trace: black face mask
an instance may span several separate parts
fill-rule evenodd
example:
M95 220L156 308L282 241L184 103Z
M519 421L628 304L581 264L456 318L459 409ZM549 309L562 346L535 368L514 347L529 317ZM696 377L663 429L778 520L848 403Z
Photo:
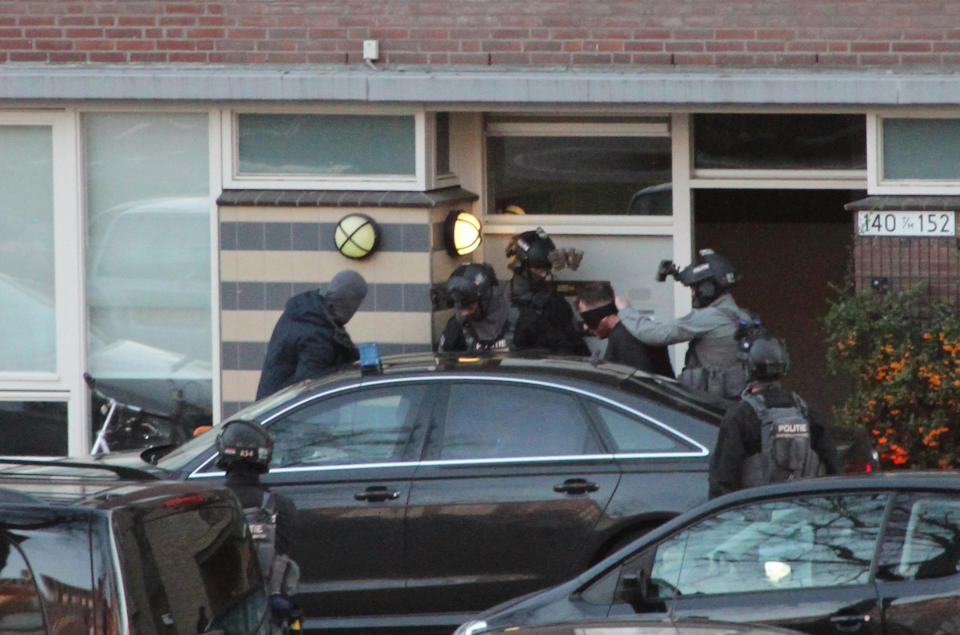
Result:
M591 330L595 330L603 319L609 315L613 315L618 313L615 303L611 303L589 310L581 312L580 315L584 322Z

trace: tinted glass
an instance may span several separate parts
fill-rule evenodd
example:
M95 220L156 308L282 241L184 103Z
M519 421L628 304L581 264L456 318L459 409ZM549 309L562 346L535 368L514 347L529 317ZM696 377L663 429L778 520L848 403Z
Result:
M238 509L224 505L198 506L187 501L180 507L171 498L169 508L145 512L117 513L114 532L119 547L124 574L124 585L134 631L139 634L190 634L207 629L222 629L230 635L269 633L266 598L258 560L252 544L247 538L244 520Z
M886 497L882 495L845 495L777 500L725 510L671 537L658 546L650 580L663 591L686 595L732 593L861 584L867 583L880 529Z
M570 456L598 453L600 448L580 405L573 396L555 391L532 387L501 384L481 384L477 382L450 385L450 393L444 419L444 428L440 459L464 459L554 456Z
M926 495L922 496L902 496L897 499L891 513L878 568L878 578L886 580L905 580L939 578L957 574L960 563L960 498L943 495Z
M311 115L273 114L241 114L238 118L238 174L243 175L272 174L338 177L354 175L414 175L416 171L415 160L415 125L414 116Z
M0 533L0 632L29 635L34 634L42 635L46 633L40 597L29 566L19 549L11 543L10 536Z
M32 455L63 456L67 454L68 444L67 435L68 427L66 402L40 401L0 401L0 437L3 447L3 454L16 455Z
M956 159L960 150L960 119L941 119L920 118L916 119L884 119L882 124L883 128L883 148L882 153L883 179L933 179L956 180L960 179L960 168Z
M491 137L487 139L488 177L491 189L492 213L504 213L511 206L519 207L526 214L596 214L615 215L638 214L672 214L672 202L669 189L671 179L671 140L667 137Z
M628 452L666 452L691 450L676 438L648 423L642 421L621 411L593 404L592 408L614 442L615 451L623 453Z
M695 159L695 168L742 169L864 169L866 165L866 120L864 115L710 114L698 114L693 116Z
M323 400L290 413L270 425L269 429L275 440L272 466L278 467L378 463L401 460L413 430L417 411L427 389L421 385L401 385L353 392Z

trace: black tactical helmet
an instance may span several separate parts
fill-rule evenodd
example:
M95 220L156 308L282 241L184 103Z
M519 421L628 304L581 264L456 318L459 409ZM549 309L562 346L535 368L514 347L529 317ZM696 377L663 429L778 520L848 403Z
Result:
M694 304L698 307L706 306L735 285L738 278L734 269L727 259L715 253L710 249L702 249L698 253L693 262L676 275L680 282L694 290Z
M783 376L788 372L790 363L785 343L782 339L769 336L763 336L753 340L750 344L746 354L748 377L752 380L774 380Z
M537 229L523 232L512 236L506 250L506 256L516 268L535 267L551 270L554 262L550 259L550 254L556 250L555 244L543 229L538 227Z
M479 302L482 308L488 302L497 284L497 279L492 266L486 263L472 263L459 266L448 279L446 286L447 293L453 301L455 307L459 309L474 302Z
M270 435L261 427L253 422L242 420L235 420L225 424L218 435L216 441L216 445L218 452L217 467L226 470L239 466L244 466L262 474L268 471L273 449L273 441Z

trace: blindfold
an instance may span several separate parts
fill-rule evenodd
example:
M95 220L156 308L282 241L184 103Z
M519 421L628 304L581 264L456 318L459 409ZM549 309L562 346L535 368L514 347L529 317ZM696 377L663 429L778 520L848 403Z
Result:
M595 330L603 319L608 316L618 313L615 303L611 303L586 311L581 312L580 315L584 322L591 330Z

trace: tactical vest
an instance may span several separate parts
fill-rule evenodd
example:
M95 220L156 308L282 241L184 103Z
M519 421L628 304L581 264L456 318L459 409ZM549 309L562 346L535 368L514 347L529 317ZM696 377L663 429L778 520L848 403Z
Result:
M820 475L820 461L812 446L811 427L806 405L796 394L792 394L793 404L783 407L768 407L763 397L759 393L745 392L741 399L753 408L761 423L761 451L747 458L744 463L741 478L743 486L747 487Z

